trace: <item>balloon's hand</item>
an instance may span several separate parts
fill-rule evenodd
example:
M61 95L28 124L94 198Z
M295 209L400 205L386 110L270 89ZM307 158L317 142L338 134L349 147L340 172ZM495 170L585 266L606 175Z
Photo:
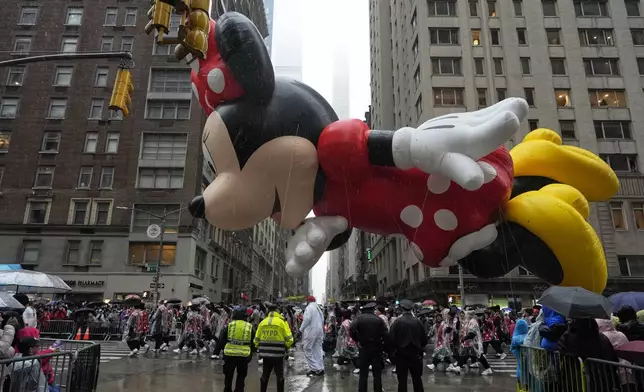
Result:
M339 216L322 216L307 219L300 227L298 227L292 237L287 241L286 258L286 272L292 276L301 276L308 272L317 262L322 255L327 249L333 238L347 230L348 226L348 222L346 218Z
M520 98L509 98L490 107L470 113L454 113L431 119L417 128L402 128L395 132L393 143L393 154L396 167L404 170L415 168L429 174L438 174L451 180L468 190L478 190L484 183L484 173L485 165L480 166L477 161L492 152L510 139L518 130L521 122L527 117L528 107L526 101Z

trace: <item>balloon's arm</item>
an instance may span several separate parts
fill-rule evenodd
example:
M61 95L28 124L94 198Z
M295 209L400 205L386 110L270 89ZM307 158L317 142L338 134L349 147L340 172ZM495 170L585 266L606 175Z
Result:
M253 23L245 16L239 13L224 13L215 22L215 42L219 53L236 80L247 94L248 98L261 102L270 98L273 94L275 86L275 79L273 67L268 51L261 35Z

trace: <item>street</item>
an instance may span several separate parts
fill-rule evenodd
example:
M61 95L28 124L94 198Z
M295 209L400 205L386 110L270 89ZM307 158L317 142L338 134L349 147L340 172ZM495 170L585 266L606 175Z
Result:
M163 354L157 358L142 356L138 358L124 358L101 362L98 392L144 392L185 391L187 387L192 391L207 391L220 392L223 388L222 361L214 361L205 356L195 358L184 353L180 355L172 354ZM495 373L488 377L479 376L472 368L469 373L462 375L447 374L440 372L430 372L425 366L423 376L426 390L463 392L468 391L484 391L507 392L516 390L516 379L512 377L517 361L510 356L502 362L491 355L490 362ZM302 351L298 350L295 354L296 360L290 363L286 375L286 392L344 392L357 390L359 376L352 373L350 368L335 370L332 365L334 361L330 358L326 358L326 376L314 378L306 377L306 362ZM261 374L261 368L255 357L251 364L246 382L246 392L259 392L259 378ZM392 371L393 367L388 365L383 375L383 389L388 392L397 390L397 378ZM268 391L275 391L275 385L272 381ZM409 380L409 391L412 391L411 381ZM369 391L373 390L370 382ZM274 381L274 374L270 380Z

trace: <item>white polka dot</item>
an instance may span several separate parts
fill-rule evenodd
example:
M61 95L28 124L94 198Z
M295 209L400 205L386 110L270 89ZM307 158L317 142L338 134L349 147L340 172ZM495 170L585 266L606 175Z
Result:
M198 102L199 102L199 93L196 85L193 81L192 83L192 91L194 95Z
M400 219L406 224L411 227L415 228L419 227L422 223L423 219L423 215L421 209L414 205L409 205L402 210L400 214Z
M438 174L431 174L427 182L427 186L430 192L434 194L443 194L449 189L451 181L447 178Z
M458 222L457 218L454 213L446 209L439 209L434 215L434 221L439 228L446 231L451 231L457 228Z
M208 74L207 79L208 85L212 91L218 94L224 91L225 86L225 82L224 75L222 70L218 68L213 68Z
M496 170L493 166L488 163L483 161L479 161L478 164L481 168L483 170L484 176L484 183L488 183L492 181L496 178L497 174Z
M419 246L413 242L410 242L410 247L412 250L415 256L421 261L424 259L424 256Z

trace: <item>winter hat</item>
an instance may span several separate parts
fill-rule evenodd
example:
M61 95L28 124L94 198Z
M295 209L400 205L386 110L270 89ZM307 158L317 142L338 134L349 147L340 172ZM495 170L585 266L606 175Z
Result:
M308 296L307 298L307 302L316 302L316 300L314 296Z

